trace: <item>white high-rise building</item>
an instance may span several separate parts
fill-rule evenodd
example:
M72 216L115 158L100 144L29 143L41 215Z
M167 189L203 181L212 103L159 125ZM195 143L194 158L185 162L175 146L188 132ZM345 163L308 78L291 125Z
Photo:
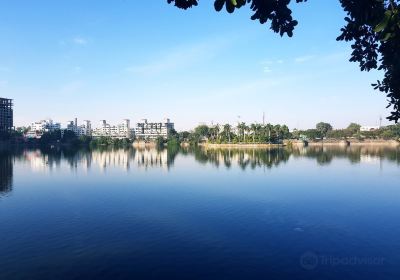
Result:
M52 119L46 119L48 120L43 120L31 123L30 128L26 135L27 137L32 138L39 138L46 132L53 132L57 130L61 130L61 124L53 121Z
M174 123L170 122L170 119L166 118L163 122L148 122L147 119L143 119L142 122L137 123L135 129L135 134L136 138L141 139L155 139L159 137L168 138L168 137L170 133L174 128Z
M92 133L93 137L102 137L123 138L132 138L132 131L130 127L130 121L129 119L125 119L123 123L115 126L112 126L105 121L107 120L102 120L100 123L100 127L94 129Z
M74 132L76 136L91 136L92 134L91 122L87 120L85 120L83 125L78 126L78 122L76 117L74 120L75 121L70 121L67 125L66 131L67 130L72 131Z

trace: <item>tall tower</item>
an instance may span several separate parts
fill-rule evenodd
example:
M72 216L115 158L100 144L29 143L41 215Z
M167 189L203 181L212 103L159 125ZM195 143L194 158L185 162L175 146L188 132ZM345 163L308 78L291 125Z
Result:
M0 131L2 132L6 132L10 131L13 127L13 104L12 99L0 98Z
M131 138L130 122L130 120L128 119L124 119L124 127L125 137L127 138Z
M92 131L91 124L90 120L84 120L85 132L85 133L87 136L91 136L92 135Z

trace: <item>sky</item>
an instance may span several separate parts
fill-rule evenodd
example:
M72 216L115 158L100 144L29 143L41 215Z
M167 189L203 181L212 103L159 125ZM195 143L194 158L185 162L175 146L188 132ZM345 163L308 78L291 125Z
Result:
M318 121L330 122L334 128L344 128L352 121L365 125L378 125L382 115L384 125L389 112L385 95L374 90L370 85L383 75L379 72L360 72L357 64L348 62L351 51L350 43L335 41L344 23L344 14L337 0L314 1L298 4L292 1L293 17L299 21L292 38L282 37L270 30L269 26L250 20L251 12L248 6L230 14L225 11L216 13L211 0L201 0L198 7L184 11L167 4L166 0L139 1L117 0L108 1L90 0L46 1L0 0L0 96L14 99L14 112L15 126L29 125L33 121L50 118L63 124L77 117L79 122L91 120L95 128L102 118L115 125L127 117L133 123L143 118L158 122L169 116L177 130L189 130L200 123L213 124L262 122L263 112L267 123L286 124L291 128L313 128Z

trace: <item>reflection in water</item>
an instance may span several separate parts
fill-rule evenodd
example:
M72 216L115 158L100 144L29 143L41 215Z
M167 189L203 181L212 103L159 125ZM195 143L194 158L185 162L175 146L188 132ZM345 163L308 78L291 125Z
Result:
M0 196L1 196L8 193L12 191L13 175L13 164L11 154L7 152L1 152L0 155Z
M347 159L352 163L364 163L379 162L385 159L400 164L400 150L398 147L384 146L369 146L349 146L345 147L335 146L318 146L312 147L296 148L292 149L292 153L294 157L305 157L315 159L321 165L331 164L332 160L340 158Z
M195 158L199 162L204 163L209 162L217 166L224 164L225 167L230 168L233 164L237 164L241 169L246 169L248 166L252 169L259 167L264 167L271 168L285 162L289 159L290 155L290 151L288 149L278 148L276 149L196 149L193 151Z
M342 147L338 146L313 146L311 147L277 148L269 149L196 149L192 151L197 161L203 163L209 162L217 166L223 164L229 169L233 164L237 164L240 168L245 169L249 167L252 169L259 167L265 167L269 168L276 167L280 164L288 161L290 157L297 158L306 158L315 159L319 165L326 165L331 163L333 159L347 159L352 163L378 163L384 159L400 164L400 149L395 147L367 146Z
M56 149L46 150L25 150L18 159L24 162L28 162L33 171L52 171L53 169L61 167L64 162L72 169L88 170L94 166L102 170L112 167L122 168L127 171L133 166L146 169L151 168L158 168L169 169L172 165L178 151L167 149L160 150L154 149L136 149L130 148L128 149L98 149L89 151L87 150L60 150Z
M328 165L335 159L346 159L353 163L379 163L383 160L388 160L400 164L400 149L395 147L369 146L351 146L347 147L323 146L308 147L279 148L267 149L216 149L194 148L185 149L173 148L159 150L154 148L134 149L107 149L85 150L63 149L37 150L26 150L0 153L0 193L11 191L12 187L13 164L14 160L29 164L32 171L50 172L54 169L58 169L66 165L72 170L88 170L93 167L103 170L110 168L121 168L128 171L133 167L141 169L158 168L168 170L172 167L176 157L179 153L191 156L199 163L203 164L210 163L215 166L223 166L229 169L233 166L237 166L244 170L248 168L254 169L259 167L270 168L277 167L281 164L288 162L291 158L296 159L304 158L315 159L319 165Z
M114 149L77 150L68 149L26 150L0 153L0 217L2 242L0 242L0 279L82 279L115 279L119 278L138 279L184 279L295 279L313 279L304 269L304 257L311 249L320 252L318 256L312 252L312 257L338 260L344 264L352 262L354 255L360 262L372 265L337 266L320 264L315 272L318 279L380 279L383 270L388 279L398 279L400 258L398 237L400 233L399 149L386 147L308 147L304 148L254 149ZM380 162L384 167L380 172Z

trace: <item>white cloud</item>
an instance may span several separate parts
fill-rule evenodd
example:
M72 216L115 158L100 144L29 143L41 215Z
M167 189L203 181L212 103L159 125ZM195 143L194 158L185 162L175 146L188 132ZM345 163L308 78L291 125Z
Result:
M295 62L298 63L303 63L311 60L315 58L317 56L313 55L305 55L307 56L303 56L295 58Z
M87 45L88 41L86 38L80 37L76 37L74 38L73 39L73 43L77 44L78 45Z
M82 68L79 66L75 66L73 70L74 70L74 73L78 74L82 72Z
M284 62L284 60L282 59L278 59L274 60L264 60L260 62L263 65L268 65L279 64L283 64Z
M328 63L339 62L347 61L350 56L350 52L344 51L341 52L337 52L325 55L326 56L321 57L321 61Z
M272 71L272 70L271 66L273 66L285 63L284 62L284 60L280 59L275 59L277 60L264 60L259 63L262 65L263 65L263 72L266 73L271 73Z
M269 68L271 67L265 66L263 72L266 73L270 73L273 71Z
M152 75L159 74L164 72L171 71L188 67L192 65L214 57L227 43L226 41L218 40L210 40L208 41L199 43L191 45L177 47L162 55L150 62L140 65L128 66L125 70L132 73L142 75Z
M72 94L78 92L83 88L84 84L82 81L74 81L67 83L62 86L61 87L59 90L60 93L65 94Z

